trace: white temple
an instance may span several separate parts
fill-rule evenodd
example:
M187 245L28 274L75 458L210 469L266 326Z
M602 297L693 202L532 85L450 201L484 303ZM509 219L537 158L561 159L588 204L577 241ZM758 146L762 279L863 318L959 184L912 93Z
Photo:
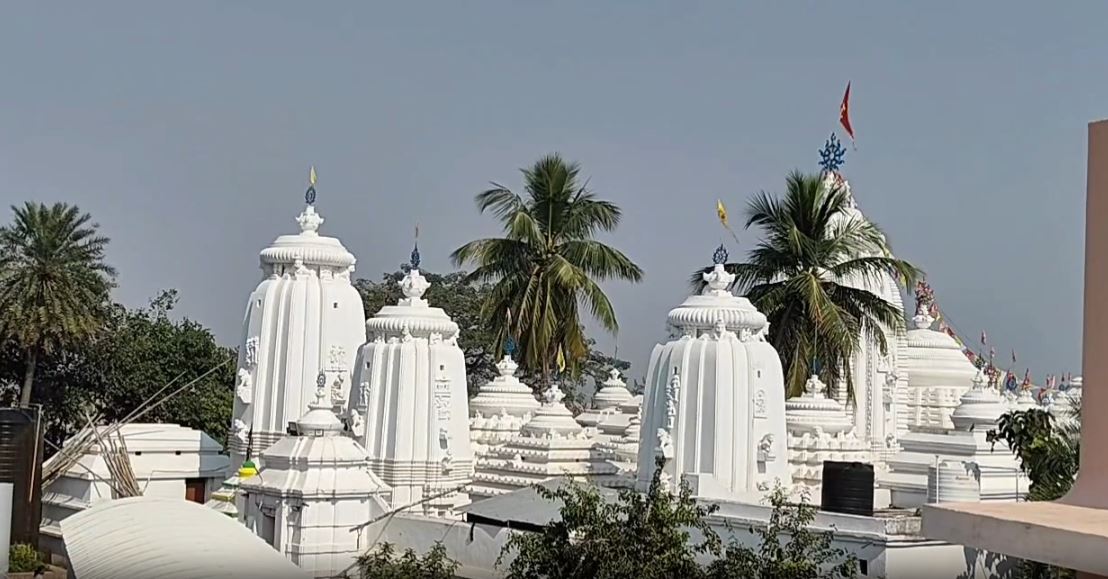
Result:
M794 484L805 489L813 503L819 503L824 461L867 462L873 457L869 444L855 436L852 416L839 401L825 396L826 385L814 374L806 382L804 394L787 400L785 404L786 421L788 433L787 445L791 476Z
M932 290L929 285L921 281L916 288L916 313L911 322L915 327L907 332L908 349L904 366L908 380L907 395L903 402L909 431L942 432L954 428L950 416L960 402L961 398L970 388L977 370L965 355L961 346L948 333L932 329L937 311Z
M637 464L639 486L649 485L658 452L666 459L664 479L689 481L698 496L717 498L751 497L777 483L790 484L787 456L783 376L780 357L765 339L767 320L746 298L736 297L727 289L735 277L724 270L725 250L717 251L715 268L703 277L707 284L701 294L692 296L668 314L672 340L655 346L650 359L644 402Z
M296 433L286 435L262 453L263 471L238 483L243 497L245 523L260 537L300 567L318 577L337 577L349 570L362 552L360 527L388 510L390 490L369 468L367 453L353 438L343 434L343 424L334 413L327 386L321 382L310 409L296 424Z
M853 413L855 432L858 438L865 440L874 453L874 460L881 461L898 450L897 439L908 430L906 416L897 400L904 400L908 382L905 367L908 343L905 335L890 329L885 332L887 351L883 354L875 338L861 337L862 346L858 348L851 362L851 369L855 398L852 405L847 399L844 385L836 385L837 397ZM899 283L891 274L885 273L878 279L870 277L841 280L847 285L869 291L903 311L903 303ZM824 172L824 187L839 186L848 197L848 208L837 221L843 225L854 222L867 222L866 218L855 203L849 182L833 169ZM876 256L876 253L858 257Z
M470 417L470 434L475 455L481 457L487 454L489 447L501 444L521 432L523 426L541 406L529 386L519 381L515 374L518 366L508 354L497 365L499 375L489 382L481 386L473 399L469 400Z
M575 421L572 414L563 402L564 395L556 383L543 393L543 403L536 413L524 424L519 434L511 437L504 444L490 448L486 456L479 459L469 494L475 499L499 495L558 477L579 478L587 477L594 483L605 484L619 469L609 463L584 428Z
M457 344L458 326L439 308L431 306L422 296L430 285L418 270L418 253L414 251L412 267L401 283L404 296L397 305L384 307L366 323L366 343L359 349L354 379L356 383L349 410L353 433L366 449L372 470L392 488L394 506L409 506L416 511L448 517L453 508L465 503L466 495L462 490L471 480L474 459L469 428L465 358Z
M324 220L314 209L314 170L312 182L306 195L307 206L297 219L301 233L281 236L260 253L262 280L249 298L245 314L237 371L231 435L228 442L234 466L243 463L248 445L262 450L282 437L291 423L303 415L312 401L317 381L322 378L333 388L332 399L337 405L346 399L350 391L350 375L357 349L364 340L364 315L362 299L350 282L356 259L337 239L319 235L318 231Z

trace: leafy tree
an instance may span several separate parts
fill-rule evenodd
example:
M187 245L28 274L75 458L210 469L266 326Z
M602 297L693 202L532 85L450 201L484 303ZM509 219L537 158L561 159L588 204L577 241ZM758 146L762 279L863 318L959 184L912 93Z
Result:
M754 531L762 539L759 548L755 549L733 540L721 556L708 566L707 576L712 579L802 579L832 577L844 578L855 577L858 571L858 560L843 549L832 547L832 533L813 531L810 527L819 509L808 502L806 495L799 504L791 505L783 488L777 486L768 498L773 509L768 525Z
M458 343L465 355L469 395L473 397L479 387L497 376L496 365L502 354L494 348L495 337L481 319L481 308L491 289L489 285L468 279L466 272L439 274L420 271L432 285L423 296L434 306L442 308L460 328ZM371 317L385 305L395 305L403 296L399 283L410 269L409 265L403 265L399 271L384 274L380 283L358 278L354 283L362 298L367 318Z
M783 196L761 192L748 205L746 227L758 226L764 237L750 252L747 263L726 263L726 270L736 275L734 286L742 289L770 322L769 340L781 355L789 395L800 394L816 360L821 379L830 386L845 381L849 395L854 396L849 362L860 344L859 336L872 336L882 352L887 351L886 332L903 330L902 312L879 295L847 285L891 274L901 284L907 284L920 273L914 266L891 255L880 228L849 212L852 201L847 191L837 186L825 187L821 176L792 172L787 178ZM702 288L704 270L694 274L693 283Z
M545 500L562 502L560 519L547 525L541 532L513 534L506 544L498 561L499 566L507 555L516 554L507 567L508 579L567 579L585 577L604 579L657 579L701 576L702 570L696 559L697 555L718 552L720 540L705 519L719 507L697 505L687 484L682 485L677 495L673 495L661 481L663 462L659 462L646 495L623 489L615 502L608 502L595 486L582 484L571 480L556 488L534 487ZM704 538L693 543L690 529L697 531Z
M357 564L360 579L452 579L459 564L447 556L445 547L440 543L436 543L426 555L420 557L412 549L408 549L402 554L398 554L392 544L384 543L375 550L359 557Z
M614 231L620 221L621 211L615 204L599 199L578 180L580 166L550 154L523 171L526 199L499 184L475 197L480 212L491 211L503 224L505 237L474 240L455 250L451 257L457 265L472 263L475 267L469 279L493 282L491 293L485 302L481 315L501 345L510 337L518 341L522 367L540 372L543 386L551 381L552 369L564 367L576 376L589 352L580 320L580 309L584 305L608 332L619 330L614 308L597 282L609 279L642 280L642 270L620 251L593 238L597 233Z
M996 441L1004 441L1020 460L1020 468L1028 476L1030 483L1027 499L1031 501L1050 501L1060 499L1070 490L1078 472L1080 453L1080 433L1076 421L1059 425L1052 414L1039 409L1007 412L998 422L997 428L987 433L986 439L995 445ZM1072 579L1075 575L1074 571L1032 561L1023 561L1018 570L1025 579ZM1074 407L1079 414L1079 400L1073 399Z
M705 579L803 579L855 577L858 561L843 550L832 547L832 533L809 530L817 509L804 501L798 505L789 505L785 491L779 487L769 497L773 510L767 527L755 531L762 541L756 550L733 540L725 547L706 519L718 506L697 504L685 482L674 495L662 481L663 459L659 458L652 481L645 495L629 490L620 491L616 500L606 499L595 486L569 481L555 488L535 487L544 499L562 502L560 519L533 533L519 531L511 536L502 551L497 565L514 555L507 567L509 579L565 579L583 577L626 579L700 578ZM712 563L701 565L700 558L712 558Z
M24 368L20 399L21 406L32 402L37 365L42 357L91 338L100 327L115 273L104 261L104 250L109 240L98 233L98 227L87 213L81 213L76 206L59 203L50 206L29 201L21 207L13 207L14 221L0 229L0 337L15 344L22 355Z
M232 403L235 353L233 349L219 346L210 331L196 322L187 319L175 320L170 316L176 300L175 289L160 293L147 308L129 309L117 304L110 307L97 340L69 346L43 357L38 381L43 386L43 403L47 440L58 445L84 425L87 416L99 416L104 423L121 420L168 383L173 382L163 395L202 376L214 367L214 372L144 416L143 421L176 423L199 429L224 442ZM20 369L19 357L9 349L0 360L0 377L10 380Z

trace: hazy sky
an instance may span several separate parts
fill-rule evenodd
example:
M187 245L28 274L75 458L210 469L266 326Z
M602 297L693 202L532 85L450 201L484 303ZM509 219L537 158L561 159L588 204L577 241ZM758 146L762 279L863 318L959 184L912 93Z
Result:
M652 344L663 336L665 313L684 298L689 271L706 264L722 238L713 211L718 196L738 215L751 192L779 189L789 169L816 170L817 150L837 123L838 105L847 79L854 81L852 111L859 140L844 169L865 214L884 227L897 253L923 268L954 325L975 337L985 327L1005 359L1013 347L1036 375L1078 369L1080 357L1086 123L1108 115L1107 4L1019 2L413 2L241 3L238 2L6 3L0 31L0 203L68 201L92 213L112 240L109 257L120 273L117 300L141 306L162 287L180 290L180 313L209 325L226 344L236 343L247 296L259 280L257 253L278 235L295 231L309 164L317 165L323 232L339 236L358 259L358 276L376 279L407 259L417 221L425 270L447 271L449 252L468 239L499 233L493 218L477 214L471 197L493 179L519 188L518 168L553 150L581 162L595 192L623 206L624 222L608 240L629 253L647 272L642 285L608 284L622 326L618 350L641 376ZM753 234L739 232L747 248Z

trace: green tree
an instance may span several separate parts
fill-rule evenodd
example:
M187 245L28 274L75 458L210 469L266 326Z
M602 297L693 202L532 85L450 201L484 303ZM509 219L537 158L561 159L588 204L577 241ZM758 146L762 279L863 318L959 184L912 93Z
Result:
M211 332L196 322L186 319L176 320L171 317L177 292L170 290L159 294L147 308L129 309L117 304L110 307L97 340L72 345L43 356L37 381L41 385L47 441L59 445L84 425L87 416L99 416L108 423L122 419L166 384L173 382L163 395L200 377L215 367L215 371L144 416L145 422L171 422L199 429L224 442L232 405L235 351L217 344ZM21 373L21 360L16 350L0 351L0 378L9 379Z
M719 507L698 505L686 483L675 496L662 484L660 462L645 495L631 490L621 490L616 501L608 501L597 487L570 480L556 488L534 487L545 500L561 502L560 519L545 526L541 532L517 532L510 537L501 554L498 566L507 557L514 555L507 567L508 579L575 579L581 577L604 579L650 579L700 577L703 572L696 559L698 555L718 552L720 541L705 519ZM694 542L691 530L695 530L702 538Z
M550 382L552 369L563 366L576 375L589 352L580 319L580 307L587 307L595 319L610 333L619 330L614 308L597 282L610 279L641 281L643 271L619 250L594 239L596 233L613 231L619 224L622 210L613 203L599 199L578 180L580 167L552 154L523 170L526 198L498 184L475 197L481 212L491 211L503 224L505 237L481 239L464 244L451 255L456 264L474 264L470 279L494 283L481 315L493 332L499 345L511 337L518 342L521 366L540 372L544 386Z
M506 568L510 579L565 579L583 577L614 579L667 579L672 578L733 579L806 579L855 577L858 561L841 549L832 548L832 533L809 530L817 509L803 500L800 505L789 504L785 491L779 487L768 497L773 509L768 526L754 531L761 541L756 549L733 540L725 546L706 519L717 510L717 505L699 505L684 482L675 495L662 482L662 459L658 459L654 475L645 495L623 489L614 500L606 498L597 487L570 481L553 488L535 487L544 499L562 503L560 520L551 523L538 532L517 532L508 539L497 565L512 557ZM698 562L701 557L713 559L705 566Z
M886 331L902 331L904 324L901 311L880 296L849 284L867 280L876 281L890 273L899 284L908 285L920 272L913 265L892 256L879 227L848 211L852 202L847 191L837 186L825 187L820 176L793 172L787 177L784 195L759 194L748 204L746 227L758 226L764 238L750 251L747 263L726 263L726 270L736 275L734 287L741 288L770 322L769 340L781 355L789 395L798 395L814 365L828 388L843 381L853 397L853 382L849 369L852 356L860 346L859 335L873 337L882 352L887 351ZM694 284L703 287L702 274L711 268L694 273Z
M1079 469L1080 447L1080 431L1077 421L1058 423L1052 414L1039 409L1007 412L998 422L996 429L988 432L985 438L992 443L1004 441L1020 460L1020 468L1028 477L1030 484L1027 499L1031 501L1050 501L1062 498L1071 488ZM1021 576L1027 579L1073 579L1075 571L1032 561L1022 561L1018 567ZM1075 411L1080 414L1079 399L1073 398Z
M473 396L479 387L497 376L496 364L503 355L495 349L495 336L482 321L481 308L491 289L490 285L469 279L466 272L439 274L420 271L432 285L423 296L433 306L442 308L459 327L458 344L465 356L469 396ZM367 318L371 317L385 305L395 305L403 296L399 284L411 268L405 264L399 271L384 274L380 283L358 278L354 283L362 298Z
M0 336L14 344L22 354L24 367L20 403L27 406L32 400L37 366L41 357L90 338L100 329L115 273L104 261L104 251L109 239L98 233L98 227L87 213L81 213L76 206L59 203L50 206L28 201L21 207L13 207L14 217L12 224L0 228Z
M707 575L710 579L803 579L856 577L858 570L858 560L844 550L832 546L833 535L829 532L814 531L810 528L819 509L808 502L806 495L799 504L791 505L783 488L777 486L767 499L773 508L768 525L754 531L760 538L760 546L755 549L733 539L722 555L708 566Z
M394 546L389 543L384 543L373 551L358 558L357 566L360 579L452 579L459 564L447 556L445 547L440 543L436 543L427 554L421 557L409 548L402 554L397 553Z

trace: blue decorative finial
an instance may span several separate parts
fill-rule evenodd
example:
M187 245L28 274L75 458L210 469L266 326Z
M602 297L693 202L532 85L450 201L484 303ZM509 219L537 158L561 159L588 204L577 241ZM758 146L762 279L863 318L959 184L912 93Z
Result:
M305 193L305 201L307 205L314 205L316 198L316 194L315 185L317 181L316 172L313 165L310 169L309 178L309 186Z
M416 243L410 255L410 265L412 269L418 269L420 265L421 261L420 255L418 247L418 243Z
M724 245L721 243L719 247L717 247L713 255L713 264L718 265L725 264L729 258L728 252Z
M835 134L832 133L819 153L821 158L819 163L825 173L835 173L844 163L845 148L838 140Z
M811 364L811 371L813 375L818 375L821 369L821 365L817 357L813 357Z
M513 357L517 349L517 345L515 340L512 336L508 336L505 343L505 352L509 357Z

